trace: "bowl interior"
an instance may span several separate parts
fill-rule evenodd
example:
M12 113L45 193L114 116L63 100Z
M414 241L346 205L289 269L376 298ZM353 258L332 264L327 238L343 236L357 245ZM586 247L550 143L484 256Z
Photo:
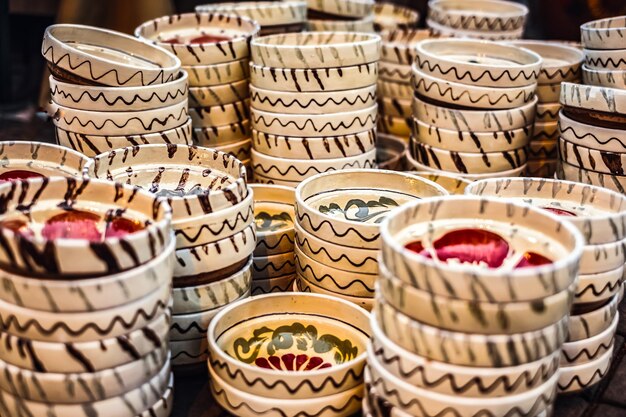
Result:
M445 40L438 40L426 41L420 44L421 49L433 55L453 62L477 65L484 65L500 67L513 67L532 64L539 64L541 58L536 55L513 46L501 45L494 43L478 41L452 40L443 39Z

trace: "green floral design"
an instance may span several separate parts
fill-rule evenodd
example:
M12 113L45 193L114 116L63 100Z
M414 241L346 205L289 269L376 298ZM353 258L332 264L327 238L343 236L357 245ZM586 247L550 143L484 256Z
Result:
M286 212L281 212L281 213L272 215L263 211L255 214L255 220L258 232L262 232L275 231L288 227L293 224L293 220L290 214Z
M261 353L261 349L265 348L267 355L272 356L281 351L290 349L295 346L298 351L307 352L312 350L319 355L334 351L334 360L337 365L354 359L358 354L358 347L354 346L350 340L343 340L331 334L318 335L318 329L313 325L305 325L301 323L292 323L294 324L281 326L275 329L271 329L265 326L254 330L253 335L250 339L242 338L236 339L233 344L234 355L238 360L249 364L254 363Z
M380 223L389 212L394 208L399 206L395 200L387 197L381 197L377 200L370 200L366 202L360 199L350 199L343 208L336 203L331 203L327 206L323 205L318 208L321 213L333 216L340 216L349 221ZM357 210L354 212L354 207Z

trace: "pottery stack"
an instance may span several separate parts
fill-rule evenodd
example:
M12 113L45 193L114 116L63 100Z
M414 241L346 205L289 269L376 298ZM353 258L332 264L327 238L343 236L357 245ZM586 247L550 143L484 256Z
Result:
M57 142L61 145L76 150L90 157L115 148L146 143L191 143L191 124L187 109L188 78L186 72L182 71L180 61L171 53L121 33L87 26L62 24L46 28L42 44L42 53L52 74L49 78L51 101L46 108L55 125ZM101 53L89 53L90 48L98 48Z
M255 184L250 186L254 194L254 208L257 238L256 245L253 254L252 286L251 295L256 295L277 292L292 291L295 278L294 246L295 238L294 224L295 218L294 210L295 192L293 188L282 186L262 184Z
M246 170L242 162L231 155L204 147L188 146L143 145L138 147L115 150L95 157L93 176L128 183L148 190L169 203L172 208L172 225L176 241L173 286L173 311L170 335L172 350L172 364L177 371L205 371L203 364L206 360L206 331L211 320L226 304L250 296L252 268L252 255L256 241L252 192L246 184Z
M540 55L544 59L539 77L536 94L538 99L536 115L533 132L533 136L528 148L528 157L527 176L534 177L554 178L558 159L558 116L561 106L559 101L560 97L561 83L565 81L578 83L581 79L581 66L585 56L580 49L555 42L537 41L514 41L514 45L528 49Z
M624 55L626 48L626 40L623 35L626 30L626 17L619 17L590 22L581 26L581 37L586 58L583 68L583 77L589 85L563 83L561 94L561 103L563 107L559 119L560 137L559 141L560 163L557 174L560 178L602 186L622 193L626 193L626 173L624 169L626 158L626 142L623 138L623 133L626 128L626 85L622 82L626 73L626 61Z
M172 16L166 16L144 23L135 30L135 35L170 51L178 57L189 77L189 112L193 126L193 139L195 144L216 149L232 155L245 163L249 163L251 144L250 135L248 78L249 74L249 42L260 30L258 23L246 17L216 13L188 13Z
M376 34L316 32L312 33L276 35L255 38L251 44L251 116L253 145L252 159L255 181L295 187L302 180L322 172L352 168L370 168L376 165L376 127L377 113L376 92L377 68L380 51L380 37Z
M608 189L579 183L550 179L527 179L508 178L475 182L466 189L467 193L486 197L490 196L521 201L560 215L562 219L574 225L583 235L585 242L569 325L569 335L562 352L559 391L566 392L583 390L597 383L608 373L612 357L613 341L619 317L616 311L624 272L624 246L626 242L626 197Z
M420 177L392 171L376 170L345 170L316 175L302 182L296 189L296 234L295 257L298 291L330 295L344 299L371 311L374 299L374 289L378 276L378 254L380 247L380 223L388 213L398 206L418 199L448 194L442 187Z
M4 243L0 251L0 338L0 408L3 416L74 416L113 415L121 417L151 416L168 417L173 403L173 379L171 372L168 336L171 313L171 292L174 240L170 227L171 211L169 206L151 194L132 186L85 178L77 177L43 177L34 175L26 180L0 183L0 193L3 203L0 219L0 236ZM51 175L41 170L35 152L27 168L42 175ZM10 163L9 172L2 168L3 177L18 165ZM68 164L75 155L67 149ZM41 147L41 155L47 154L49 149ZM12 160L10 149L5 156Z
M415 46L416 59L412 66L414 95L413 101L414 121L408 161L411 168L419 171L448 172L473 180L484 178L522 175L526 167L527 157L527 146L531 138L537 100L535 92L542 62L541 56L531 51L514 46L487 41L456 39L424 40Z
M379 261L380 278L377 285L375 312L371 315L372 340L368 350L368 363L365 376L367 389L364 405L372 415L432 416L439 415L476 416L480 415L503 416L513 415L548 416L557 394L558 372L562 344L567 336L568 316L577 280L578 263L582 253L583 237L573 225L563 222L558 216L523 203L470 196L450 196L411 202L395 210L381 225L382 252ZM387 409L386 414L381 414L380 406Z
M529 11L527 7L517 2L500 0L429 0L428 7L427 26L434 32L440 35L455 37L483 39L496 41L522 39L526 21Z
M399 30L407 30L416 29L418 25L420 17L418 11L408 7L386 2L377 2L374 6L374 28L376 32Z
M307 27L309 31L326 32L374 32L374 23L375 17L374 10L375 0L307 0L308 4L308 22Z

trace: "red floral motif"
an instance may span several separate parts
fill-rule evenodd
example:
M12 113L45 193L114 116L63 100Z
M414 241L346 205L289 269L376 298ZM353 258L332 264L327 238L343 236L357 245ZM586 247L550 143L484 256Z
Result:
M305 354L300 354L296 355L292 353L288 353L281 356L273 355L266 358L262 357L256 359L255 364L262 368L274 370L301 371L308 371L329 368L333 365L326 362L320 357L314 356L311 357Z
M550 207L542 207L543 209L553 213L560 216L569 217L577 217L577 214L573 212L566 210L558 208Z
M101 233L97 227L97 223L101 220L99 216L93 213L82 211L68 211L56 215L47 220L41 232L43 237L50 240L57 239L85 239L94 242L101 240Z
M546 257L540 254L533 252L526 252L515 268L517 269L521 268L539 266L553 263L552 261Z
M6 182L14 180L18 180L30 178L43 178L44 176L38 173L26 170L10 170L12 171L7 171L0 174L0 182Z
M131 234L143 229L143 226L138 222L124 218L116 218L107 224L105 235L106 238L121 237Z

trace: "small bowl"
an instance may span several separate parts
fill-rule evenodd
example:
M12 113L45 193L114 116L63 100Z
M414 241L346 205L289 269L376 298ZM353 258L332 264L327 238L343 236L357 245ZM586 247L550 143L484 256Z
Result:
M567 116L561 111L559 117L559 128L561 138L572 143L593 149L604 151L622 153L626 152L626 140L623 139L623 130L600 127L579 122Z
M221 146L216 146L214 149L218 151L223 152L234 157L247 167L247 162L251 159L252 139L245 139L243 141Z
M257 88L274 91L295 92L324 92L359 89L367 87L376 83L378 76L378 62L347 67L319 69L315 68L305 69L294 69L272 68L250 63L250 84Z
M624 49L623 37L623 33L626 28L626 16L620 16L591 21L580 26L582 43L585 48L603 50Z
M375 148L377 139L376 131L374 129L350 135L315 137L303 137L283 136L264 133L253 129L252 132L252 139L255 151L259 153L278 158L287 158L316 160L358 156Z
M509 41L522 39L524 34L524 28L507 31L494 31L472 30L466 30L454 28L440 24L431 19L426 19L426 25L435 35L443 37L465 38L494 41Z
M427 180L410 175L393 171L371 170L346 170L327 173L310 178L300 184L296 191L296 215L298 223L306 231L326 241L353 248L380 249L380 222L392 209L409 201L436 196L442 196L448 194L443 188Z
M409 138L411 134L411 130L413 126L412 118L408 117L406 118L389 116L381 113L378 119L378 130L383 133L400 137Z
M411 29L417 27L420 16L417 10L391 3L377 3L374 7L375 20L374 23L376 31L379 32L386 30L407 29Z
M562 44L551 42L522 40L524 41L514 41L510 44L532 51L540 56L543 60L541 67L541 71L537 80L539 84L553 84L565 81L580 81L581 77L581 65L585 58L584 53L578 48Z
M258 110L252 106L251 111L251 117L252 127L258 131L270 134L303 137L312 137L346 135L355 134L373 129L376 125L378 109L377 104L360 110L337 113L308 115L309 114L295 114L275 113Z
M415 60L416 54L415 45L423 40L432 38L436 36L430 30L420 29L399 29L393 28L393 30L385 30L381 35L382 39L381 56L381 60L390 63L398 64L410 67Z
M408 99L401 99L393 97L378 97L379 112L381 116L388 116L406 118L413 116L412 100Z
M626 240L612 242L603 244L585 245L580 263L579 274L594 274L609 271L623 265L626 260L625 256Z
M257 183L267 185L273 185L282 186L295 189L299 185L300 181L290 181L279 179L272 178L264 176L258 172L254 172L254 179Z
M571 314L568 326L568 333L567 342L570 343L588 339L600 334L610 326L616 316L619 304L619 293L602 306L591 311L579 314L575 311Z
M362 33L350 33L316 32L315 33L271 35L252 39L251 48L252 61L258 65L280 68L328 68L350 66L373 63L379 60L380 46L381 41L379 35ZM337 0L337 4L344 3Z
M560 368L560 375L557 388L559 393L565 393L582 391L598 383L609 373L612 360L613 346L603 354L592 361L584 363L579 365L563 367Z
M253 36L257 35L260 29L259 24L248 18L226 14L214 13L186 13L173 16L164 16L144 23L135 29L134 35L141 39L152 43L166 50L171 51L178 57L184 66L220 64L247 58L249 54L248 44ZM217 39L203 40L204 37Z
M369 312L373 309L374 301L373 297L358 297L349 295L342 293L338 293L330 291L322 287L316 285L300 275L296 275L296 280L294 284L294 292L298 292L318 294L329 296L347 301L360 307Z
M254 253L255 257L271 256L272 255L293 252L295 235L294 226L294 220L295 216L294 212L295 190L287 187L255 184L250 186L253 191L255 206L255 219L257 238Z
M77 84L90 84L126 87L164 84L176 79L180 71L181 62L176 56L165 50L146 43L131 36L119 32L87 26L68 24L56 24L48 27L45 32L41 52L49 64L52 74Z
M240 123L250 118L249 109L250 104L248 99L232 103L206 107L195 107L189 108L189 113L194 127L219 127L236 123Z
M591 170L606 174L623 176L626 175L626 153L605 151L594 149L573 143L559 137L558 146L561 159L571 165L579 167L587 170Z
M553 122L558 121L558 117L561 105L558 101L553 103L538 103L537 106L536 116L535 120L538 122Z
M249 96L249 88L248 80L244 79L233 83L212 86L200 87L189 87L189 105L193 107L202 107L223 106L234 103L245 101Z
M196 6L195 10L200 13L211 12L226 13L249 18L255 21L263 28L300 23L305 22L307 17L307 5L306 1L300 1L291 0L275 3L267 1L246 1L230 2L214 4L207 4Z
M295 159L279 158L263 154L253 149L251 152L255 179L257 175L292 182L296 185L300 182L312 176L337 170L374 168L376 165L376 150L375 148L362 154L350 157L315 160L314 164L308 159Z
M412 73L410 65L406 65L383 61L379 61L379 76L381 80L390 81L404 83L409 83Z
M434 0L429 6L428 18L440 24L451 28L490 32L509 31L519 29L523 29L529 10L525 5L505 1L487 0Z
M470 181L474 181L482 179L510 177L518 177L524 175L527 169L527 163L515 169L499 172L487 174L457 174L436 169L425 165L418 162L412 157L410 152L406 152L405 157L409 168L414 170L428 172L435 175L447 175L460 176L464 179Z
M206 65L197 65L183 66L180 68L188 73L189 83L189 87L204 87L235 83L249 78L249 60L246 58L228 62L220 64Z
M307 21L306 29L310 32L346 32L369 33L375 33L374 22L374 15L370 13L370 15L361 19L351 20L331 20L309 19Z
M287 253L271 255L264 257L253 257L253 275L255 280L260 279L266 279L275 278L287 275L291 275L295 274L296 267L293 252L287 252Z
M413 97L414 89L410 82L404 82L390 81L379 78L377 85L377 92L379 96L384 97L394 97L403 100L408 100Z
M402 137L385 134L378 134L377 151L377 160L378 168L384 170L402 171L405 169L404 156L408 149L408 142Z
M252 285L251 295L254 296L267 294L279 292L279 293L286 292L292 292L296 278L295 274L267 279L259 279L253 280Z
M624 274L624 266L622 266L610 271L593 274L583 274L579 275L579 282L575 293L574 304L577 305L601 303L612 298L621 288L622 281Z
M560 102L563 106L584 109L590 111L598 111L608 113L614 116L617 114L622 115L626 114L626 90L614 88L587 85L562 82Z
M209 326L208 335L210 357L209 365L217 376L236 389L273 399L304 399L319 398L360 387L362 383L362 372L365 362L365 349L370 333L368 315L366 311L352 304L337 298L314 294L290 293L279 294L275 293L251 298L231 304L219 313ZM272 335L276 330L284 336L284 343L276 344L272 342ZM302 363L289 365L289 357L304 355ZM316 340L325 347L318 346ZM250 343L254 348L248 350ZM241 317L248 317L244 322Z
M470 85L440 79L420 70L415 62L412 67L414 77L412 81L415 92L430 99L456 106L460 106L483 109L511 109L524 106L533 100L537 86L533 84L527 86L517 87L505 87L493 88Z
M551 103L556 102L559 100L561 92L561 84L557 82L552 84L538 84L535 92L537 96L540 103Z
M193 340L175 341L170 341L171 353L171 363L174 368L192 365L199 365L206 369L206 364L208 357L208 342L205 337Z
M561 360L561 366L564 367L583 364L594 360L612 348L616 329L618 325L619 317L619 313L616 313L615 317L609 326L603 331L597 335L579 341L571 342L567 342L563 344Z
M530 50L494 42L463 39L436 39L422 41L416 45L417 55L415 65L423 72L440 79L474 86L493 87L521 87L536 84L542 67L542 59L540 55Z
M0 145L0 156L2 159L2 165L0 168L0 173L3 181L22 178L20 174L10 171L27 171L24 173L37 174L44 176L55 176L78 177L83 176L85 171L88 171L93 161L81 153L59 146L40 142L20 141L3 141Z
M523 128L533 123L537 98L535 98L524 106L508 110L491 110L454 109L425 101L415 96L413 99L413 106L414 116L425 123L439 128L455 131L492 132L498 132L504 130L511 130Z
M553 179L555 176L556 168L558 164L558 159L543 159L535 160L529 159L525 172L527 177L532 177Z
M346 18L361 18L369 16L373 13L375 4L373 0L308 0L308 7L311 14L320 13L334 17L343 17L343 20L350 20ZM342 19L334 19L338 21Z
M376 83L363 88L339 91L319 92L289 92L261 89L254 86L250 86L251 98L251 105L254 110L259 110L264 112L283 113L291 115L323 115L328 118L335 113L343 113L369 109L376 104Z
M622 45L622 49L612 50L582 49L585 55L585 66L591 69L608 70L626 70L626 48Z
M194 128L192 132L193 142L199 146L210 147L221 146L238 142L248 139L251 135L250 120L244 120L244 121L218 127L210 127Z
M582 65L582 70L583 82L586 84L621 89L626 89L626 70L604 70L588 68L586 65Z
M626 176L613 175L596 172L575 166L561 160L558 165L556 174L557 178L594 185L600 187L604 187L622 194L626 194Z
M443 187L448 193L452 195L459 194L464 194L464 191L467 186L473 182L460 177L450 174L444 173L438 174L430 172L424 171L419 171L415 172L411 171L410 174L413 174L429 180Z
M533 130L532 141L551 141L555 142L559 135L559 128L558 121L554 121L546 122L537 121L534 123Z
M558 157L558 147L556 142L551 140L534 140L529 143L527 148L529 161L556 161Z

